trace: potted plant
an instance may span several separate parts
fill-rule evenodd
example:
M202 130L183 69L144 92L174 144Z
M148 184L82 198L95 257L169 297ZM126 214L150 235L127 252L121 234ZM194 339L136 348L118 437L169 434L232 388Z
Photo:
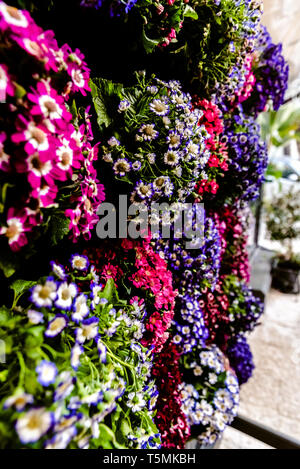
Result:
M266 206L266 221L267 227L271 240L282 242L282 252L277 254L274 259L272 268L273 286L278 289L286 293L299 293L299 282L300 260L300 255L295 253L293 241L300 237L300 189L298 185L293 185L288 192L281 192L278 196L273 198L272 202Z

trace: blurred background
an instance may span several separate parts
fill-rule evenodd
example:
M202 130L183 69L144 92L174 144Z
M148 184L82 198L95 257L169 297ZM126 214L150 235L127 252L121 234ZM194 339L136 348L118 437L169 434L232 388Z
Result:
M252 286L265 301L266 308L262 323L249 338L256 366L253 377L248 383L242 386L241 395L240 415L265 425L292 438L300 440L300 309L299 280L300 258L300 61L300 0L264 0L264 25L268 28L274 43L282 43L284 56L288 60L290 68L290 80L285 105L277 112L265 112L260 121L262 128L262 137L267 140L270 154L270 162L265 183L261 192L261 199L253 208L252 234L249 247L252 269ZM229 427L225 430L220 449L266 449L270 446Z

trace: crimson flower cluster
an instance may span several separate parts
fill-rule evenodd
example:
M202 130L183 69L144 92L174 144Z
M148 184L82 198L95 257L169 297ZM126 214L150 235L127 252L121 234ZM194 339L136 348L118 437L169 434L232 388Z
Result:
M175 448L179 449L183 448L190 435L190 429L182 409L182 401L180 389L180 385L182 381L182 377L179 366L180 354L177 346L173 343L167 342L161 352L156 357L152 370L152 375L156 380L157 387L159 394L156 406L157 412L155 418L155 422L161 434L162 442L162 447L167 448Z

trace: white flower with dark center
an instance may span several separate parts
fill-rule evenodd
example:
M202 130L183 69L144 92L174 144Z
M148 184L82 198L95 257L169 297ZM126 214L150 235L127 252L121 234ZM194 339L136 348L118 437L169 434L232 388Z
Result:
M55 299L57 295L57 287L56 282L49 278L45 283L44 285L37 285L31 289L31 300L36 306L41 307L51 307L53 302Z
M153 192L152 185L150 184L146 184L142 181L139 181L135 188L136 192L139 196L142 199L149 198L152 196Z
M27 394L23 391L19 389L15 393L15 394L6 399L3 405L3 408L6 409L11 407L14 406L18 412L23 410L27 404L31 404L34 402L34 398L31 394Z
M59 308L64 310L68 310L71 309L72 304L73 300L77 293L77 287L74 283L68 284L67 282L63 282L59 287L57 291L57 300L55 301L55 305Z
M155 125L153 124L145 124L139 129L139 133L141 133L142 138L147 141L151 141L157 138L159 134L159 132L154 129Z
M129 172L131 168L131 164L124 158L120 158L114 163L113 168L113 169L116 175L123 177Z
M38 374L37 380L41 385L46 387L54 383L57 375L57 368L55 364L51 362L44 360L39 363L40 364L36 367L36 371Z
M137 412L141 411L146 405L146 402L142 393L138 393L132 392L128 394L128 398L127 405L134 413Z
M98 332L98 327L99 319L95 317L91 317L91 318L84 320L81 325L80 328L76 329L76 339L79 344L80 342L80 344L95 338L97 336Z
M168 150L164 155L164 160L165 164L169 165L170 166L176 166L179 161L179 156L178 152L173 150Z
M167 143L169 143L170 148L178 148L181 142L181 138L179 134L173 131L171 132L170 132L167 138Z
M74 254L73 256L72 254L71 260L70 260L72 268L81 271L86 271L89 265L89 261L87 257L82 255Z
M137 171L141 169L141 165L142 165L140 161L134 161L136 162L132 163L132 169L135 171Z
M24 444L33 443L37 441L44 435L45 435L52 425L53 423L53 414L49 412L44 408L37 408L31 410L27 412L18 419L16 425L16 431L19 437L20 441Z
M164 101L160 99L154 99L150 105L150 109L157 115L163 116L167 115L169 111L169 107L167 103Z
M27 316L31 324L38 324L44 322L44 318L43 314L37 311L31 309L27 311Z
M61 333L64 328L68 325L68 317L65 315L61 314L57 314L54 319L49 322L47 329L45 332L45 336L48 337L54 337L60 333Z
M77 296L74 302L73 308L72 319L77 323L81 321L87 316L89 312L89 308L87 304L87 296L84 294L79 294L81 295Z

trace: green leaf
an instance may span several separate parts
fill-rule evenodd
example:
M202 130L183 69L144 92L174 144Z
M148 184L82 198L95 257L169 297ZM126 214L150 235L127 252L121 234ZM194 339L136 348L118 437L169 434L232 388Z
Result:
M36 284L36 282L35 281L31 281L19 279L15 281L10 285L10 288L14 291L15 295L15 301L18 297L19 298L30 288Z
M103 291L99 293L99 297L101 298L105 298L107 299L109 303L113 304L118 303L119 299L117 290L113 279L111 277L107 282Z
M18 99L22 99L26 94L26 90L20 85L15 82L14 81L15 89L15 98Z
M8 369L1 371L0 374L0 382L5 382L7 378L9 371Z
M59 214L55 213L51 218L49 225L49 230L51 238L52 243L53 245L57 245L61 239L62 239L69 233L69 229L70 221L64 214Z
M14 274L17 269L19 265L19 263L17 260L15 255L10 251L8 247L7 246L6 251L2 250L0 260L0 268L3 272L6 278L10 277Z
M151 39L146 35L144 27L143 26L142 36L143 44L145 49L147 53L152 53L153 51L161 41L159 40L161 39Z
M198 15L197 13L191 6L187 5L186 6L184 10L183 14L185 17L189 17L194 19L196 20L198 19Z
M117 83L113 83L112 81L101 78L97 78L90 80L89 86L90 85L94 106L98 117L97 121L100 128L103 126L108 127L112 121L111 113L110 108L110 97L117 96L122 97L121 93L122 93L123 88L122 84Z

